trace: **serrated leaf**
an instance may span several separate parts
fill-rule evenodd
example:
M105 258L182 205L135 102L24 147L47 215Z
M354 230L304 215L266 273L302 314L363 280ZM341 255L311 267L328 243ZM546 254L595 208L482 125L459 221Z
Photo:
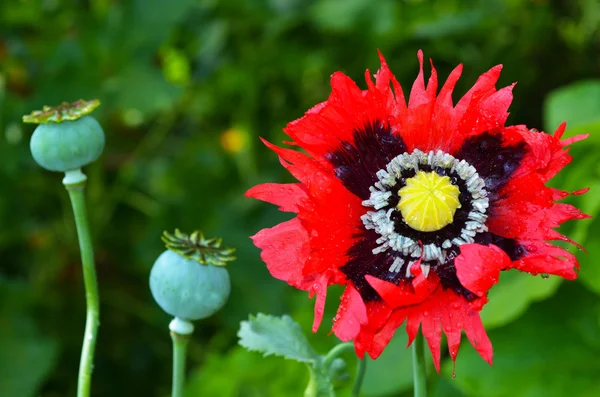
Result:
M238 332L239 344L249 350L263 353L266 356L275 355L301 362L313 364L317 361L319 357L310 345L300 327L293 319L286 315L279 317L259 313L257 316L250 316L249 321L242 321Z

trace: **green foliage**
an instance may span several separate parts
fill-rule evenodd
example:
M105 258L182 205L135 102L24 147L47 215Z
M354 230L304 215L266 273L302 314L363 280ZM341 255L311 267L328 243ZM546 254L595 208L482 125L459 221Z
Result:
M481 316L485 326L489 329L505 325L515 320L525 312L531 303L548 298L553 295L559 286L562 280L560 277L553 276L549 278L538 277L534 277L526 273L520 273L516 271L510 271L501 273L500 282L489 292L489 301L481 312Z
M552 92L548 97L545 104L545 124L550 131L564 121L567 121L568 131L565 137L573 136L578 134L587 133L591 134L591 141L596 142L600 139L600 80L583 80L559 89Z
M458 62L466 65L454 101L472 85L479 74L496 64L505 64L499 86L517 81L509 123L554 130L564 118L570 123L566 134L591 132L593 137L572 147L573 163L552 183L569 191L591 186L590 194L570 199L592 215L600 213L600 170L598 166L597 87L599 42L598 1L586 0L555 2L522 0L365 1L313 0L238 1L146 0L35 1L0 0L0 238L0 297L4 297L11 285L25 286L17 299L0 299L0 396L73 396L85 313L78 249L68 199L58 176L41 170L30 156L28 142L34 126L21 124L21 116L48 104L98 97L103 103L94 113L107 135L104 155L87 169L90 215L96 247L101 301L101 323L93 387L94 396L138 395L164 397L170 388L170 343L167 331L169 318L153 302L146 284L151 265L163 249L158 240L163 230L201 228L209 235L218 235L237 250L238 266L231 266L232 294L226 307L215 316L196 324L198 330L190 344L190 396L295 396L306 387L309 377L304 364L246 351L236 345L238 324L252 313L290 313L305 331L311 328L313 304L304 294L271 277L247 236L290 217L271 206L243 198L244 191L259 182L293 180L278 164L278 158L260 144L259 135L277 144L285 139L281 128L329 95L329 75L341 69L364 87L364 70L378 68L377 49L381 50L407 94L417 72L416 50L422 48L444 79ZM530 359L552 363L553 372L537 370L530 376L561 391L573 381L575 391L597 378L590 371L599 366L581 346L592 346L598 316L600 229L596 218L564 227L564 231L587 248L589 253L578 253L582 266L580 282L562 282L556 296L557 279L544 280L516 273L503 274L484 313L496 351L495 367L489 368L463 344L458 360L455 381L430 374L431 387L440 396L520 395L525 394ZM379 360L369 362L364 395L385 396L410 393L402 328ZM330 292L322 329L308 339L317 351L328 351L336 342L328 333L340 291ZM573 323L569 310L552 311L546 299L580 308L580 323ZM582 363L566 362L569 372L561 373L561 361L581 353ZM4 374L21 381L19 390L10 389ZM16 364L14 348L22 351L23 361ZM355 362L348 356L348 373L353 373ZM534 329L545 344L536 344ZM350 395L343 387L337 395Z
M36 395L42 383L56 364L58 348L56 341L40 334L32 317L30 302L28 298L28 287L22 283L10 282L0 277L0 301L3 305L0 309L0 345L0 390L4 396L25 396Z
M305 397L331 397L335 396L329 367L332 363L327 363L324 357L318 355L313 349L304 335L300 326L288 316L277 317L260 313L256 316L250 316L249 321L242 321L238 335L240 345L251 351L261 352L265 357L275 355L299 362L306 363L310 374L309 382L305 392Z
M412 367L412 359L411 350L406 348L408 337L402 328L395 335L386 349L378 359L369 362L368 365L363 387L363 392L366 396L379 397L394 395L402 391L411 391L413 382ZM425 357L431 358L430 354ZM428 363L432 365L431 360Z
M550 300L534 305L527 315L506 327L490 332L489 336L494 343L495 355L493 366L482 365L480 358L473 348L466 346L461 347L457 367L455 385L467 395L497 397L510 395L515 397L528 396L561 397L567 395L590 397L600 394L600 384L597 377L598 359L600 352L600 324L598 320L600 306L597 298L574 285L570 285ZM447 363L443 371L449 374L452 370L451 363ZM580 302L588 302L584 307Z
M265 356L274 355L301 362L312 364L316 362L319 358L312 348L304 335L302 330L299 325L292 320L289 316L276 317L260 313L256 316L250 316L249 320L242 322L238 334L240 345L251 351L261 352Z

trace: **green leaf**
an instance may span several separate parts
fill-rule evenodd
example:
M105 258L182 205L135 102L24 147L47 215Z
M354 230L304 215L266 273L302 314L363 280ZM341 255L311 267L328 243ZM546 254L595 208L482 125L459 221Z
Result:
M468 396L505 397L552 397L575 396L589 397L600 395L600 384L598 380L598 370L600 350L600 325L598 321L599 308L600 303L594 295L580 288L576 282L565 283L559 292L551 299L534 305L521 320L506 327L488 332L494 347L494 364L489 367L468 343L461 345L456 366L456 378L452 383ZM442 371L445 376L452 374L452 362L447 360Z
M513 321L524 313L533 302L543 300L554 294L562 280L560 277L552 276L547 279L533 276L527 273L522 273L515 271L501 272L501 281L491 289L489 293L489 301L480 313L485 326L489 329L505 325Z
M279 317L259 313L257 316L250 316L249 321L242 321L238 332L239 344L251 351L263 352L264 356L276 355L289 359L310 364L314 364L319 358L310 345L303 333L299 325L286 315Z
M568 127L564 137L572 136L583 133L592 133L589 139L594 140L600 139L600 134L594 134L591 132L600 132L600 80L584 80L562 87L551 92L546 99L544 106L544 123L547 131L552 131L565 120Z

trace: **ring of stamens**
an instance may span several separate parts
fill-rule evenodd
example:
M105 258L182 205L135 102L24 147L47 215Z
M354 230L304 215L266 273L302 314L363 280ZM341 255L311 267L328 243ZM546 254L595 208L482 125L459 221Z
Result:
M398 273L405 266L406 278L411 277L410 269L413 264L420 260L423 273L427 277L431 264L443 265L447 260L447 255L453 248L468 243L474 243L476 234L488 231L485 224L487 217L486 213L489 203L484 181L478 174L475 168L464 160L459 160L448 154L441 151L425 153L417 149L410 153L404 153L391 160L386 167L377 172L378 181L370 189L371 194L368 200L363 201L362 204L373 209L361 217L365 228L374 230L380 236L377 240L378 246L373 250L373 254L378 254L392 249L395 258L389 269L390 273ZM439 244L432 243L424 244L396 231L396 219L401 216L400 211L393 202L394 189L405 186L407 178L423 171L451 174L462 180L460 184L468 197L470 210L465 219L459 235L445 240ZM421 233L436 233L436 231L428 231L420 230ZM410 226L403 217L402 221ZM465 208L465 203L461 203Z

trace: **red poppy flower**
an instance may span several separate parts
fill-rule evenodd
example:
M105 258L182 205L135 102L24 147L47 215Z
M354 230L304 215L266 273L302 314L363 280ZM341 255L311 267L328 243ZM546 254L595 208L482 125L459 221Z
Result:
M245 195L281 206L279 210L297 213L296 217L251 237L273 276L316 296L314 332L321 322L328 285L337 284L346 286L332 330L342 341L354 340L357 354L378 357L398 327L405 322L410 344L421 326L439 372L441 332L446 334L451 358L455 361L463 329L478 353L488 362L492 362L492 348L478 313L487 301L488 290L498 281L501 270L516 269L534 274L547 273L574 280L579 263L571 253L547 242L551 240L571 241L554 229L567 220L588 217L570 204L555 203L570 193L545 186L547 181L572 160L564 147L586 137L580 136L560 141L566 125L562 124L553 136L520 126L505 126L513 85L496 90L495 86L501 70L500 64L482 75L467 93L453 106L452 93L463 66L454 69L439 92L435 67L426 86L423 74L423 56L419 51L420 70L407 102L401 87L382 58L374 83L366 70L367 90L362 90L347 76L337 71L331 78L332 93L329 98L286 127L285 133L308 154L264 143L280 156L281 163L300 183L259 185L249 190Z

